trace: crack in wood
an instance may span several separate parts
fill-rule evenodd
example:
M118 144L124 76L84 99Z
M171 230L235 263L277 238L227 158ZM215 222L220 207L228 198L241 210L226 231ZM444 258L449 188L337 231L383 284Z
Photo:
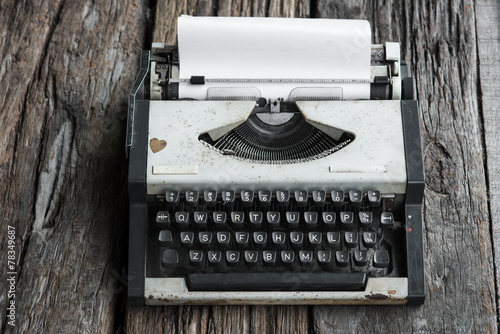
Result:
M53 19L50 23L48 32L45 38L42 46L41 55L36 67L37 70L35 70L36 76L34 79L38 80L41 78L41 74L42 64L44 64L53 35L56 28L60 20L61 15L64 3L64 0L61 0L57 5L55 10L55 14Z
M58 134L54 140L51 146L48 157L46 157L45 165L38 178L38 186L35 198L35 219L32 231L35 233L41 233L46 230L53 227L55 216L57 212L62 190L66 179L66 175L69 168L72 155L73 127L72 123L68 119L61 127Z
M498 144L498 123L500 119L497 108L488 108L489 101L495 101L497 106L500 105L500 99L497 94L498 82L496 73L500 72L500 57L498 53L490 50L500 49L500 26L493 28L499 17L499 4L491 0L478 0L474 6L476 37L476 47L479 55L476 70L478 74L477 79L477 94L481 97L478 109L481 129L481 138L484 160L486 188L488 199L487 204L491 241L495 280L495 292L497 323L499 325L500 317L500 249L498 244L500 240L498 233L496 232L499 219L500 207L494 196L500 194L499 189L500 155L500 150Z

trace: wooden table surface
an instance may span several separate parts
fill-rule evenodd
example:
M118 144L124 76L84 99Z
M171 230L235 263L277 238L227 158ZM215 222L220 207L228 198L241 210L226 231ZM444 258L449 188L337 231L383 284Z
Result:
M497 332L498 319L498 271L500 267L500 203L499 92L500 66L497 4L492 0L409 1L361 0L168 0L146 1L92 0L80 1L58 0L36 1L4 0L0 4L0 221L2 278L0 282L0 331L8 333L161 333L204 333L395 332L441 333ZM404 58L409 62L419 102L426 177L424 208L424 231L427 296L425 304L419 307L315 306L222 306L132 307L126 305L127 193L127 163L124 152L127 96L138 70L139 48L149 48L151 41L176 42L176 19L180 14L232 16L270 16L368 19L371 23L374 43L400 41ZM9 260L13 260L16 266L9 268ZM9 235L15 236L9 245Z

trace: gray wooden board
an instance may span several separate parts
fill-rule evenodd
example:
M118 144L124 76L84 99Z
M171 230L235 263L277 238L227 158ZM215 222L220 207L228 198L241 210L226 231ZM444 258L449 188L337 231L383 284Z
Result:
M6 279L2 277L0 288L1 329L7 333L22 332L39 333L112 332L121 317L118 301L123 301L124 291L121 281L125 282L124 244L127 222L126 166L124 149L127 97L137 72L138 48L144 47L147 7L142 2L102 1L68 1L23 2L3 0L0 6L0 75L1 79L0 146L0 218L2 241L0 256L3 271L7 262L6 239L7 224L16 228L17 283L16 288L16 328L6 324Z
M492 233L500 240L498 227L489 225L498 221L499 172L498 129L498 32L493 26L495 5L492 0L398 1L266 0L159 0L155 2L81 1L53 0L43 5L10 0L0 4L0 102L0 234L5 237L8 224L16 228L16 329L7 325L7 293L0 294L1 332L186 332L190 333L331 332L497 332L497 314ZM127 95L138 68L138 48L147 48L146 41L176 42L175 18L181 14L202 15L285 16L369 19L372 25L374 42L401 41L404 58L409 61L419 99L426 175L424 210L424 238L426 254L427 301L421 307L227 306L131 307L125 305L125 247L127 219L126 168L123 146L124 141ZM0 246L0 260L5 269L7 261L7 238L3 237ZM0 281L0 291L8 290L7 280Z
M416 82L416 91L420 106L426 180L424 207L424 239L426 250L426 260L427 298L424 306L416 308L406 308L388 307L381 311L375 308L329 308L315 308L315 325L321 332L330 332L333 324L338 331L357 332L359 328L381 332L399 332L403 331L428 332L495 332L497 326L492 249L487 202L483 148L481 133L481 115L478 104L479 94L478 81L475 4L471 1L455 1L431 3L422 1L382 2L366 4L362 2L351 7L336 8L331 0L318 2L323 17L342 17L351 13L362 13L351 17L381 19L381 26L373 22L375 42L387 40L401 40L404 57L410 62L412 73ZM354 313L358 316L350 322L343 320Z
M478 0L476 3L476 14L477 20L476 24L479 61L480 86L481 94L481 103L484 131L484 142L486 157L485 163L487 168L489 197L490 220L492 228L492 234L494 243L497 297L497 306L499 301L498 288L500 285L499 275L500 265L500 147L499 143L500 133L500 37L499 29L500 25L497 4L494 0Z

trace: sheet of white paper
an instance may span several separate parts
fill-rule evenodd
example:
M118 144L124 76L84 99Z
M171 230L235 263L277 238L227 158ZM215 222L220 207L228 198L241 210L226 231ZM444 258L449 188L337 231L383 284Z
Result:
M188 79L192 76L203 76L208 79L309 79L370 80L371 34L369 22L359 20L347 20L280 18L204 17L194 17L182 15L178 20L178 41L180 68L179 79ZM198 85L182 83L179 86L179 98L207 99L207 91L209 87L253 86L259 90L262 97L273 99L282 98L288 100L291 91L298 87L330 87L341 88L333 91L340 92L339 99L370 99L370 83L324 83L320 84L290 83L285 84L253 83L225 83Z

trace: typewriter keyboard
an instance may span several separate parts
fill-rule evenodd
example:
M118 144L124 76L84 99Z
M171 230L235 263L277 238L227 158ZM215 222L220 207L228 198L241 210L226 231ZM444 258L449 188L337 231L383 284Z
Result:
M382 196L379 191L300 191L221 191L208 191L168 191L152 205L149 232L147 264L148 277L186 277L190 290L329 290L362 289L368 276L397 276L397 264L404 255L404 230L400 222L400 216L394 206L394 197Z

